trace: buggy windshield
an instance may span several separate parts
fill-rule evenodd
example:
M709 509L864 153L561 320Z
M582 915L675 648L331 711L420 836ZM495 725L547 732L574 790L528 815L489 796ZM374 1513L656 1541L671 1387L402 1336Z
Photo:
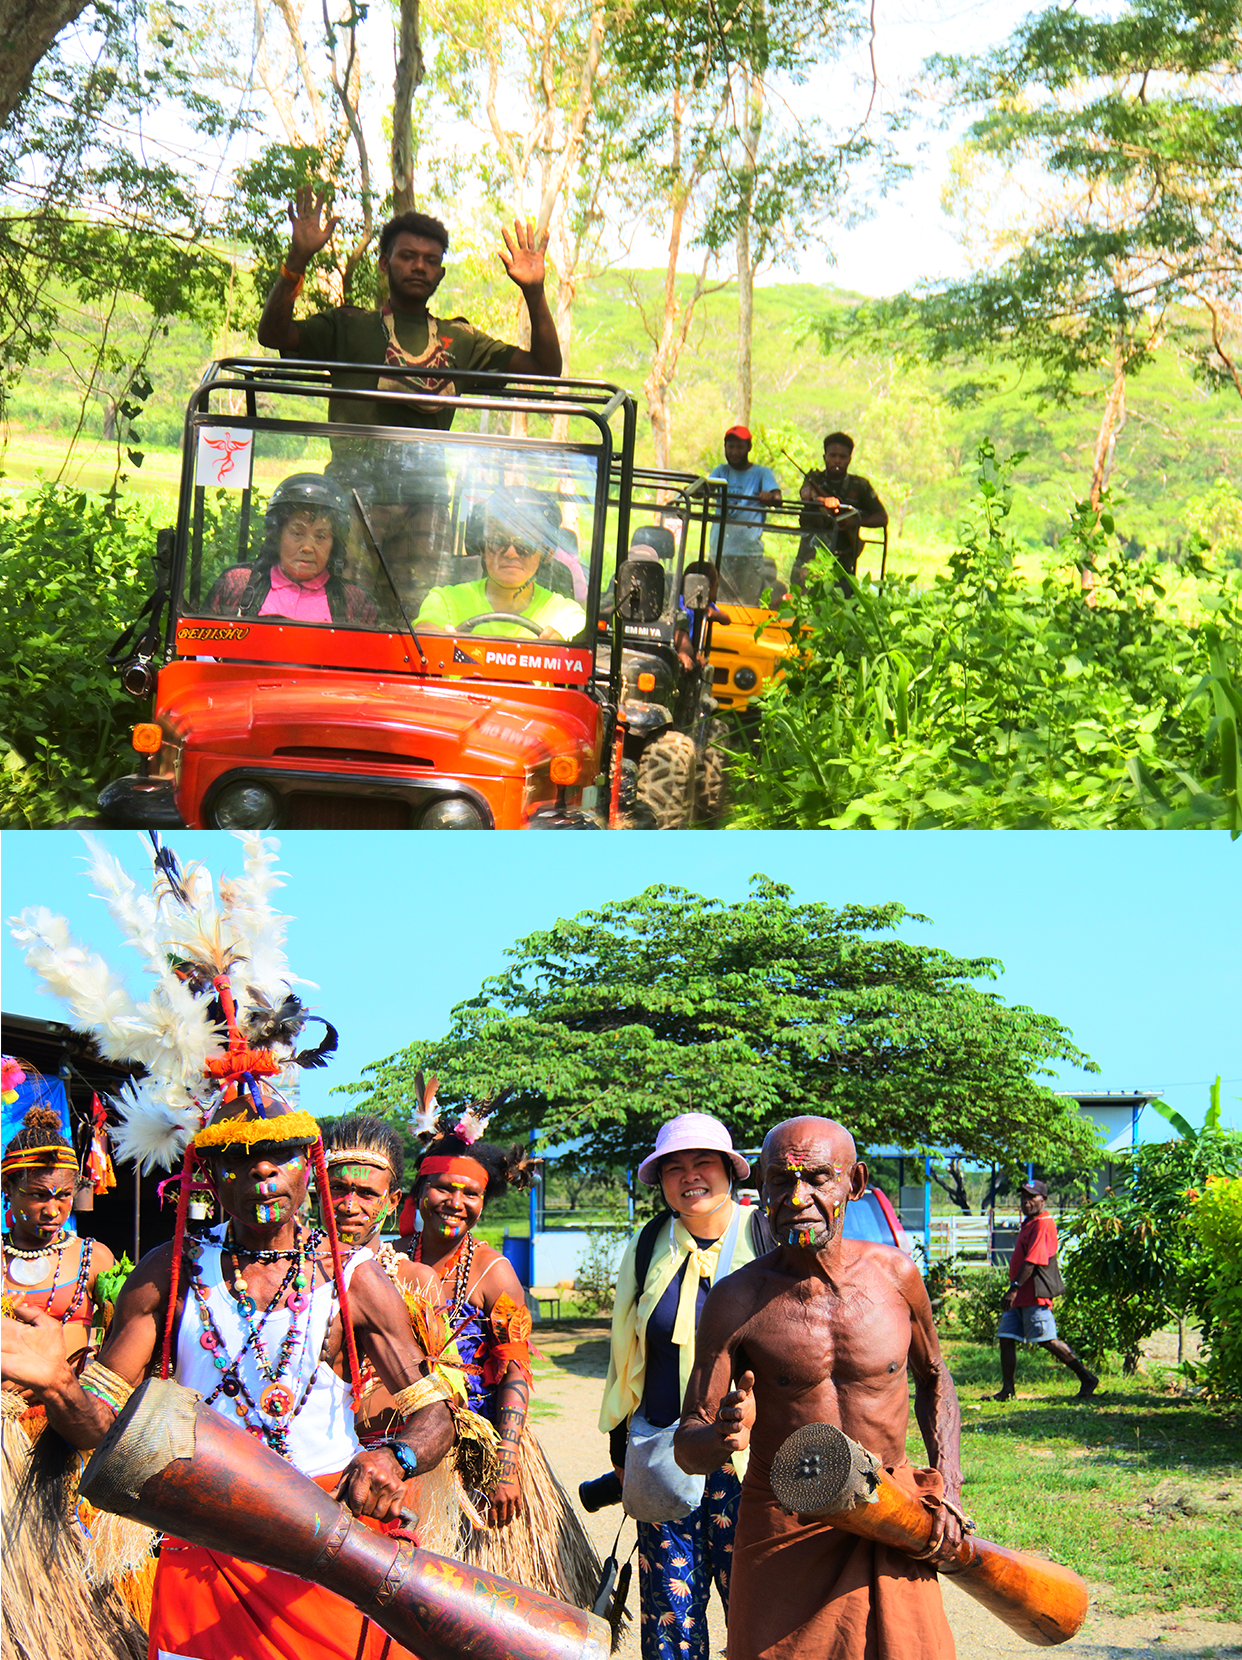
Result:
M192 499L187 543L179 567L178 617L209 620L207 625L177 632L183 650L257 634L243 624L298 624L300 631L282 630L282 660L296 660L299 640L310 661L324 662L323 645L300 629L396 634L490 640L580 642L585 639L594 547L603 516L600 450L531 438L362 428L200 416L193 418Z

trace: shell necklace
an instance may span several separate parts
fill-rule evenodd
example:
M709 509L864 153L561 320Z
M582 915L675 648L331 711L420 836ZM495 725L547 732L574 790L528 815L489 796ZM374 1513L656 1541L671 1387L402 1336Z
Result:
M47 1277L48 1269L42 1260L54 1254L56 1259L51 1269L53 1280L57 1279L62 1258L69 1242L69 1236L62 1231L57 1238L44 1247L32 1250L21 1249L12 1244L7 1236L3 1240L3 1249L6 1260L6 1272L13 1283L26 1286L38 1286Z

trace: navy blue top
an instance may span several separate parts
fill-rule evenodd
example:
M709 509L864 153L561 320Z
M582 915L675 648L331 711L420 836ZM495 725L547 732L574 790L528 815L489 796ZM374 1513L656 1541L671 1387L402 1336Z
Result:
M643 1396L639 1410L653 1427L666 1427L679 1421L682 1409L679 1350L671 1341L688 1261L687 1257L652 1311L646 1330L646 1361ZM700 1279L694 1318L696 1330L711 1283L709 1279ZM705 1250L716 1244L716 1239L696 1239L696 1243Z

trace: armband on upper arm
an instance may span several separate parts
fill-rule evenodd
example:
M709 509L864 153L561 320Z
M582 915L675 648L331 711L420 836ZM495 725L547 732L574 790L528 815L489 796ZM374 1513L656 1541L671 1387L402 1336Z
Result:
M529 1309L519 1304L507 1293L501 1293L490 1312L489 1321L493 1342L483 1368L483 1381L491 1387L503 1380L510 1364L515 1365L528 1385L532 1382L529 1339L534 1325Z

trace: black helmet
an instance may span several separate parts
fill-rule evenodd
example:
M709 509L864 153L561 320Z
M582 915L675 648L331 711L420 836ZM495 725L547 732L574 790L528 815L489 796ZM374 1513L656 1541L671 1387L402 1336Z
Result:
M335 533L342 539L348 536L350 525L350 509L347 495L333 480L321 474L303 473L289 476L276 487L267 503L266 518L269 524L279 523L294 508L310 508L327 515L332 521Z
M636 528L631 535L630 557L634 557L636 548L644 547L652 549L661 561L671 562L675 556L676 548L676 540L672 532L664 526L654 525L647 525Z

